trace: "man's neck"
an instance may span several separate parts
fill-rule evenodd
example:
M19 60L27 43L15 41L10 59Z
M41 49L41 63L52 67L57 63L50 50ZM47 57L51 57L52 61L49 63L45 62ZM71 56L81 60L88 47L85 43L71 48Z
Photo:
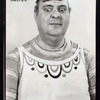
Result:
M55 41L51 40L45 40L47 39L43 40L40 35L37 37L37 40L40 46L45 49L51 51L59 49L62 47L65 41L64 38L59 40L57 39L53 40Z

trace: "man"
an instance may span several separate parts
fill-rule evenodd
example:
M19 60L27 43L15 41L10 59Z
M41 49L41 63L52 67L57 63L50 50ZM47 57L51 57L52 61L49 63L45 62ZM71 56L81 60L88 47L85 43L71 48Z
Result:
M35 18L39 32L39 35L35 38L25 44L24 45L17 48L9 53L7 59L6 74L6 91L7 89L6 96L6 100L37 100L90 100L95 100L95 73L94 56L90 55L89 51L72 42L73 41L67 41L64 37L66 32L69 25L70 15L70 8L67 0L37 0L35 10L34 9Z

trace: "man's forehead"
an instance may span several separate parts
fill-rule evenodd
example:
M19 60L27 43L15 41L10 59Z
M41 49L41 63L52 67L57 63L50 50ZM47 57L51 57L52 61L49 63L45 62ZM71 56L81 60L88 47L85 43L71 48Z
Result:
M42 0L42 2L51 1L55 1L53 0ZM64 1L62 0L55 0L58 1Z
M52 3L56 2L55 3L59 2L59 4L66 4L67 3L68 5L68 0L40 0L41 3L46 3L44 4Z
M40 1L39 5L41 9L42 6L48 5L59 6L64 5L68 7L68 4L69 6L68 0L40 0Z
M69 1L67 0L41 0L42 2L53 1Z

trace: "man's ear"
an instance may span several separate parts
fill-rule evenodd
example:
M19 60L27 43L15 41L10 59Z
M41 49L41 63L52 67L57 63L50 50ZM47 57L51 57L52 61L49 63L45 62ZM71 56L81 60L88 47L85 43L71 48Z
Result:
M69 7L69 18L71 14L71 7Z
M37 20L38 12L34 11L34 18L37 23Z
M69 7L69 13L71 13L71 7Z

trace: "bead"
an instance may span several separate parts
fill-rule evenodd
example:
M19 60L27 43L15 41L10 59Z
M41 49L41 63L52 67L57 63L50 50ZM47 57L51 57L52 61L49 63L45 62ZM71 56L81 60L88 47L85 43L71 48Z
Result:
M74 67L75 71L77 68L78 67Z
M46 78L49 76L46 74L43 76Z
M32 71L35 70L33 66L31 69Z

